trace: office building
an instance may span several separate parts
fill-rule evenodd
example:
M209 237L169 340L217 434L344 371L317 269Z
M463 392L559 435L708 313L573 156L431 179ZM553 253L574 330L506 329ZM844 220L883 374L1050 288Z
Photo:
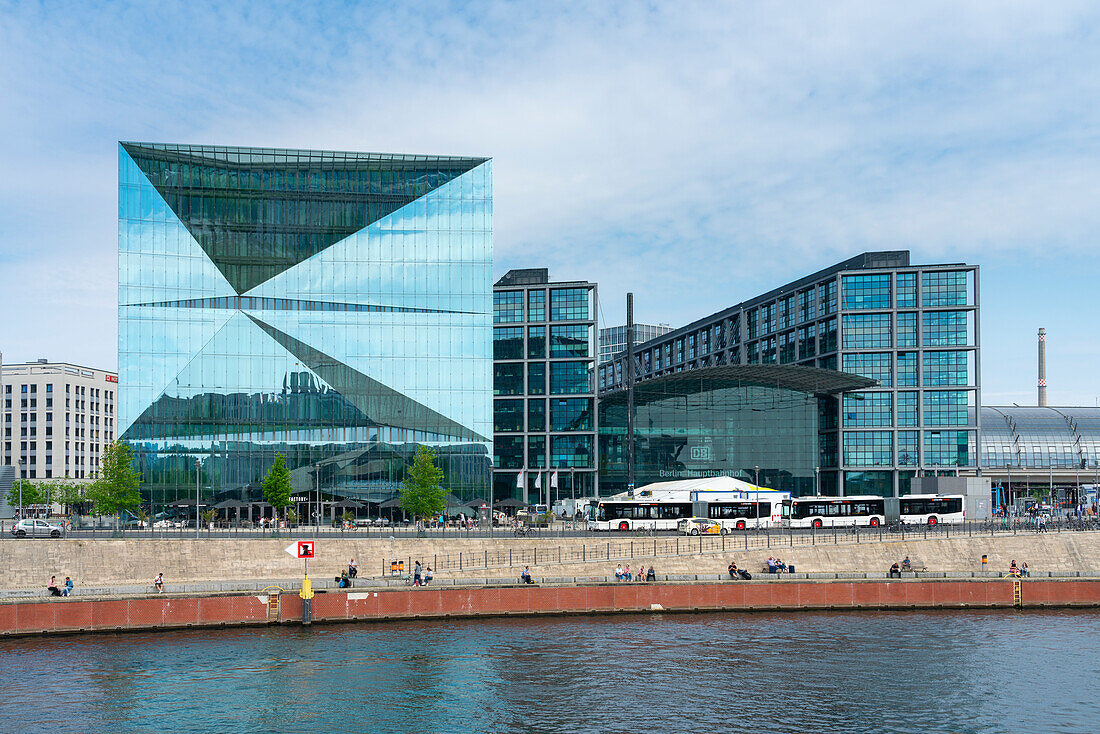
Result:
M31 363L3 365L0 371L0 393L3 397L3 422L2 465L14 467L10 477L37 480L65 478L88 481L96 475L106 446L116 437L118 374L65 362L53 362L41 359Z
M980 421L980 350L978 267L964 264L911 265L908 251L865 253L748 300L634 347L635 373L640 383L689 371L727 365L797 365L839 371L875 380L875 386L819 396L817 484L823 494L906 494L911 478L920 474L956 474L977 468ZM620 390L624 386L625 354L600 367L600 393ZM787 466L761 466L761 483L776 482Z
M627 340L627 327L625 325L599 329L599 363L603 364L610 361L618 354L626 350ZM635 323L634 328L634 344L642 343L656 338L671 331L672 327L667 324L652 325Z
M595 376L597 352L595 311L597 285L589 282L550 282L547 269L510 270L494 287L494 459L494 499L513 497L533 502L547 498L593 496L598 486L595 458L597 426Z
M124 389L119 400L119 431L135 449L147 492L155 504L199 491L217 498L259 499L262 480L277 454L285 454L296 492L319 488L323 493L377 501L395 496L418 444L437 448L446 488L466 500L488 495L492 425L491 378L492 196L490 159L478 158L135 143L119 144L119 368Z

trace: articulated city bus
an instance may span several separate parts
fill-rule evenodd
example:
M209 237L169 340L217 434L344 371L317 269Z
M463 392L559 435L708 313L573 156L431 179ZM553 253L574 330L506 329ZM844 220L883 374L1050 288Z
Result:
M854 526L876 527L886 522L886 504L888 500L880 496L850 496L846 497L801 497L791 500L789 525L794 528ZM908 495L897 499L899 516L904 523L934 525L941 523L962 523L965 519L965 497L961 495Z
M907 495L899 498L901 519L907 523L933 525L944 523L952 524L965 522L965 495L941 495L925 494L923 495Z
M784 518L784 512L790 508L786 501L789 497L777 496L756 500L746 500L711 502L707 503L707 518L718 521L724 530L755 528L779 526Z
M691 502L665 502L622 500L604 500L590 508L590 519L587 526L591 530L603 531L618 530L623 531L639 529L676 530L679 520L693 517L693 506Z

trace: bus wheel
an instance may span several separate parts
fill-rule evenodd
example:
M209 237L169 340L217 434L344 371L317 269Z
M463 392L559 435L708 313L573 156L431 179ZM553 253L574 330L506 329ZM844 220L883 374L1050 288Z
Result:
M934 526L936 525L938 521L936 517L934 516L930 516L927 521L928 525L930 526Z
M878 527L880 523L877 517L872 517L869 522L870 527Z
M745 530L747 526L745 522L743 521L738 521L736 525L737 530Z
M629 530L629 524L625 521L619 523L619 530L621 531L625 531Z
M821 519L815 519L811 525L815 528L821 528L823 524Z

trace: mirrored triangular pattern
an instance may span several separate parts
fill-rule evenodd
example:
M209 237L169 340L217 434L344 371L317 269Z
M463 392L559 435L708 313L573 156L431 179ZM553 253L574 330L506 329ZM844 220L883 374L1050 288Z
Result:
M179 492L194 480L194 459L204 466L210 491L255 491L276 451L285 454L295 482L313 482L327 472L330 487L358 497L393 496L418 442L438 446L449 489L479 494L488 481L492 424L492 218L491 163L488 159L122 143L119 150L119 434L133 446L149 491Z
M234 149L202 146L125 143L121 144L236 291L241 294L373 222L413 202L435 188L483 163L486 159L281 150Z

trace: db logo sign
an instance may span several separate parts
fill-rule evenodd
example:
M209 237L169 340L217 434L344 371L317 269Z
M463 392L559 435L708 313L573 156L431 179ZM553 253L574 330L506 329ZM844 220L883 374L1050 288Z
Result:
M314 541L298 541L297 546L297 555L299 559L309 559L314 558Z
M711 446L696 446L690 448L690 458L693 460L709 461L712 459Z

